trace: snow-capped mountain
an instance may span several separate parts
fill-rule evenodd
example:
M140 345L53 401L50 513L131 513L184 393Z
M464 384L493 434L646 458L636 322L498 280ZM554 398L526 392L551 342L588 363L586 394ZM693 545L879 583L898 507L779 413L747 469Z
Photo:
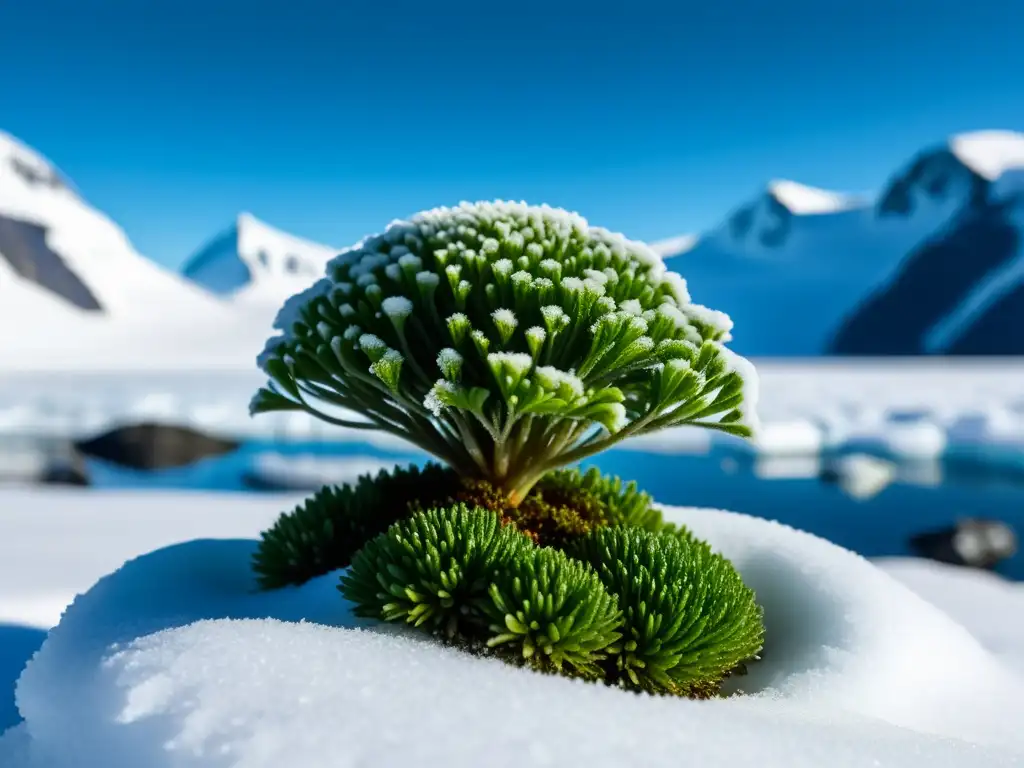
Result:
M826 351L838 354L1024 354L1024 183L1024 135L992 131L956 136L945 146L923 152L892 182L877 202L878 217L894 222L920 215L920 210L956 204L942 230L910 251L890 276L858 304L835 330Z
M0 356L11 370L33 368L104 368L250 365L267 326L253 328L253 318L140 255L117 224L88 204L57 169L40 154L7 134L0 133L0 322L5 331L0 337Z
M1020 249L1020 177L1024 170L1024 135L990 131L955 136L943 145L926 150L896 173L876 199L820 190L787 181L774 181L752 200L736 209L721 225L701 237L654 244L674 268L685 276L695 300L731 314L735 322L734 345L739 353L757 356L803 356L823 354L914 354L947 352L961 354L1024 354L1024 256Z
M182 275L217 295L230 296L236 302L271 306L275 309L288 297L306 288L322 275L326 264L338 252L334 248L297 237L274 228L248 213L242 213L232 226L205 245L184 264Z

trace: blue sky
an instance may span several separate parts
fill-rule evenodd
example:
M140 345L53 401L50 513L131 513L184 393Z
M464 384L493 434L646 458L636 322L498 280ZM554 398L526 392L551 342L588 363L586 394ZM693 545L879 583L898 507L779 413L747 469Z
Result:
M66 171L87 198L118 221L143 253L174 267L244 209L297 234L341 246L419 209L466 199L514 198L578 209L594 223L650 240L708 227L775 176L852 191L873 190L918 148L954 132L979 128L1024 129L1024 3L1019 0L723 0L620 3L537 1L420 3L314 0L262 3L257 0L9 0L0 4L0 126L42 151Z

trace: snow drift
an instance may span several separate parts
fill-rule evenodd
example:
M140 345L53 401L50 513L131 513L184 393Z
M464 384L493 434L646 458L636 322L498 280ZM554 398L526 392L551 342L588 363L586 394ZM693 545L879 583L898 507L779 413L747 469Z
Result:
M299 588L257 594L247 568L254 541L194 541L157 551L130 562L74 602L20 678L16 699L26 722L0 739L0 758L44 768L100 764L110 768L169 766L406 766L677 765L681 753L697 764L803 767L885 765L976 768L1018 765L1024 757L1024 743L1015 714L1024 681L1000 665L964 628L866 561L825 541L764 520L709 510L669 510L732 559L765 606L769 640L762 660L737 682L751 695L712 702L654 698L531 673L446 650L394 628L358 628L335 589L338 573L325 576Z

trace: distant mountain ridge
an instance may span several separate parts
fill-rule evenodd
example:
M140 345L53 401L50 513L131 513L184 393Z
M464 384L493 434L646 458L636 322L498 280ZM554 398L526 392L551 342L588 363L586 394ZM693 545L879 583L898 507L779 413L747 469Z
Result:
M695 300L729 313L735 321L734 346L739 353L756 356L875 355L955 354L960 355L1024 354L1024 254L1021 235L1024 223L1024 135L1005 131L984 131L954 136L943 144L925 149L894 174L875 201L807 187L791 182L772 182L755 200L740 206L718 227L676 251L659 243L654 245L687 280Z
M120 369L127 366L157 369L203 366L250 366L270 324L254 321L257 315L238 310L175 272L162 268L136 251L121 228L84 199L48 159L10 135L0 132L0 326L6 329L0 336L0 350L5 366L13 370L55 369Z
M956 199L962 202L943 230L908 253L890 278L864 299L836 330L825 351L834 354L887 354L1024 355L1024 255L1022 235L1024 212L1024 135L1001 132L987 132L956 137L946 146L921 153L903 176L896 178L877 203L879 216L911 216L916 206L939 199Z
M213 293L240 301L279 305L289 296L306 288L322 275L327 262L338 253L337 249L292 235L269 225L249 213L241 213L232 226L213 239L186 261L181 271L184 276Z
M921 151L893 174L876 198L828 191L777 179L702 236L685 235L652 245L685 278L695 301L730 313L735 323L733 348L747 356L890 355L1024 355L1024 135L1001 130L959 135ZM121 228L87 202L60 170L34 150L0 131L0 323L13 330L0 338L5 364L19 368L250 367L283 300L313 283L338 250L278 230L246 212L187 261L180 274L161 268L136 251Z

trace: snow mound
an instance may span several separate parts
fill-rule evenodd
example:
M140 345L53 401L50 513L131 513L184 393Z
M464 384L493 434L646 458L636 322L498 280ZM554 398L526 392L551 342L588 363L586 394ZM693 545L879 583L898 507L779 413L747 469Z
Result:
M87 491L33 488L0 490L0 622L50 630L77 595L91 587L99 579L141 553L202 537L213 539L251 539L272 524L279 514L301 501L303 495L248 495L137 491Z
M792 213L800 215L809 215L831 213L865 205L864 201L855 196L804 185L794 181L781 179L771 181L768 185L769 192Z
M1021 641L1024 636L1024 584L1007 580L997 575L982 570L958 567L922 559L906 558L886 558L875 561L881 569L970 629L972 633L989 651L1024 675L1024 648Z
M77 768L86 763L112 768L218 766L423 766L678 765L680 753L696 764L808 768L883 765L976 768L1019 765L1024 745L1014 713L1024 682L1008 673L961 626L866 561L821 539L760 519L713 510L673 509L668 516L685 522L733 560L766 608L768 642L763 659L738 681L751 695L709 703L643 696L533 673L459 654L392 628L358 628L336 590L337 573L296 588L256 594L247 569L253 541L193 541L148 554L127 564L74 602L22 675L16 695L25 723L0 742L0 763L20 753L37 768Z
M843 709L917 730L980 741L1013 743L1024 752L1024 740L1003 710L1016 710L1016 698L1024 693L1024 680L1007 679L1007 673L963 627L898 584L860 556L814 536L780 524L713 510L666 510L666 518L684 524L732 560L764 608L766 631L764 658L741 683L746 689L766 692L816 707ZM964 695L968 690L986 691L978 700Z
M965 165L982 177L990 181L996 180L1009 170L1024 167L1024 134L1010 131L990 130L965 133L953 136L949 141L950 151Z

